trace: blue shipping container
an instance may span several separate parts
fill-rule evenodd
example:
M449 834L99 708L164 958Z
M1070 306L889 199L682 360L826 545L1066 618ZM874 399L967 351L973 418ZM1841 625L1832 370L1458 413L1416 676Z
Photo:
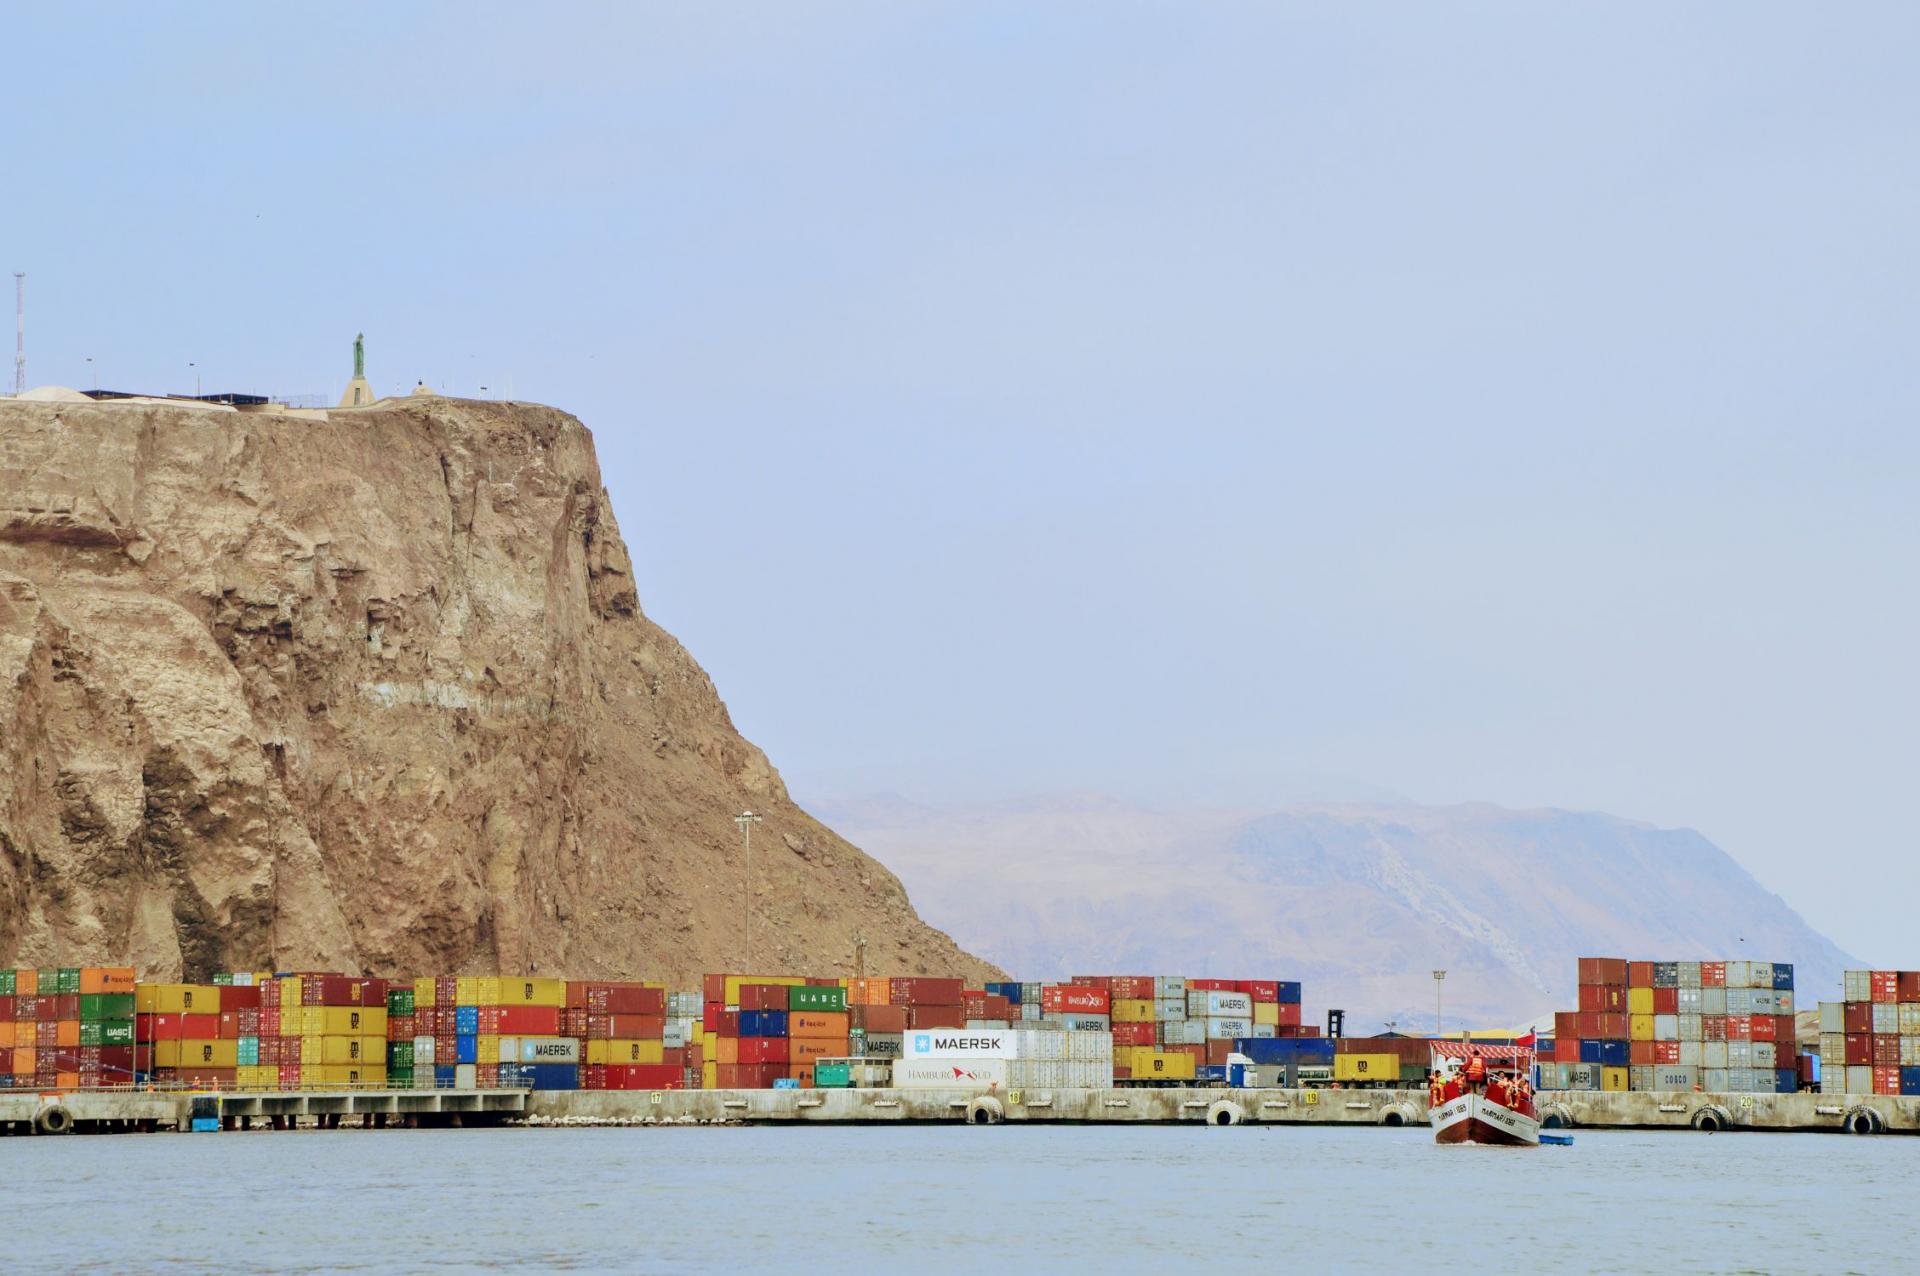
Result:
M1776 1070L1776 1093L1795 1093L1798 1088L1798 1078L1796 1069L1789 1068Z
M478 1047L477 1042L477 1036L469 1035L458 1035L456 1041L455 1064L477 1064Z
M455 1087L457 1075L456 1068L451 1065L442 1065L436 1064L433 1068L434 1086L439 1089L449 1089Z
M1792 964L1775 963L1773 967L1773 989L1777 991L1790 991L1794 988Z
M1301 983L1297 981L1279 981L1277 1003L1282 1004L1299 1004L1302 999L1301 995L1302 987Z
M1602 1047L1604 1043L1595 1039L1581 1039L1580 1044L1580 1063L1595 1065L1602 1063Z
M1627 1040L1605 1040L1600 1043L1600 1063L1605 1066L1630 1066L1630 1046Z
M1216 1083L1224 1083L1227 1079L1227 1067L1223 1065L1201 1065L1195 1068L1196 1080L1201 1082Z
M1233 1049L1258 1064L1277 1065L1291 1062L1311 1066L1330 1065L1334 1056L1334 1042L1329 1038L1236 1038L1233 1043Z
M1022 985L1017 982L989 982L984 985L984 990L991 995L1003 996L1012 1004L1017 1005L1021 1003L1021 997Z
M456 1034L463 1036L478 1036L478 1008L471 1006L456 1007ZM468 1063L472 1060L462 1060Z
M739 1036L744 1037L784 1037L788 1035L788 1012L775 1010L740 1011Z
M1901 1079L1901 1095L1906 1096L1920 1096L1920 1067L1907 1066L1900 1069Z
M578 1065L543 1063L527 1065L516 1065L525 1085L537 1090L574 1090L579 1088L578 1077Z

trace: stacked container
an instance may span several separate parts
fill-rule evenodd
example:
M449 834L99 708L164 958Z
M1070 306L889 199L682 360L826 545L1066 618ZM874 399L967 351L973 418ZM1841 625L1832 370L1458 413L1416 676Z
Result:
M1195 979L1171 976L1075 976L1074 984L1102 988L1109 992L1115 1081L1226 1080L1228 1062L1237 1040L1291 1038L1301 1035L1301 985L1294 981Z
M1792 1092L1798 1088L1792 965L1750 960L1649 962L1584 957L1579 964L1579 1010L1556 1014L1552 1063L1543 1062L1542 1081L1547 1088L1654 1091L1701 1090L1712 1092Z
M260 986L262 1068L273 1066L279 1089L387 1089L388 1028L387 981L327 973L311 973L277 977ZM275 1044L267 1045L269 1031Z
M569 982L568 1007L583 1017L585 1062L579 1080L583 1089L640 1090L686 1089L688 1057L684 1025L676 1035L677 1044L668 1045L668 995L662 987L637 983Z
M133 1080L132 1046L134 1033L133 976L129 968L64 967L38 969L0 970L0 1087L35 1088L68 1088L130 1085Z
M1920 971L1845 971L1842 1002L1820 1002L1821 1091L1825 1093L1920 1095Z
M955 1088L1013 1089L1104 1088L1112 1084L1113 1039L1108 1031L1039 1026L911 1030L907 1033L902 1058L892 1063L891 1086L904 1089Z

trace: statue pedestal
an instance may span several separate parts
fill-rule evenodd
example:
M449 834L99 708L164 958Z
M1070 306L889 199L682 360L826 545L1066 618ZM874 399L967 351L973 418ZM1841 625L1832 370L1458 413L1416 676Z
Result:
M338 406L342 408L371 405L378 397L364 376L356 376L349 383Z

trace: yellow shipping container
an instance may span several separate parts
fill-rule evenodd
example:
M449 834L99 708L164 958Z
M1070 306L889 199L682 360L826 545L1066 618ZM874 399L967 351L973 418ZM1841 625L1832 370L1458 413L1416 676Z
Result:
M385 1036L387 1029L387 1011L382 1009L355 1007L308 1007L306 1035L345 1036Z
M739 1006L740 989L743 984L774 985L783 986L801 986L805 984L805 979L801 977L783 976L737 975L726 977L724 986L725 1006Z
M1630 1070L1626 1067L1612 1066L1602 1066L1601 1071L1601 1091L1625 1092L1629 1089Z
M663 1041L642 1039L589 1040L586 1044L586 1060L587 1064L658 1065L664 1061Z
M1654 1017L1651 1013L1641 1014L1637 1013L1629 1016L1629 1038L1634 1041L1654 1041Z
M210 985L176 984L140 984L135 989L136 1010L140 1013L181 1014L219 1014L219 988Z
M717 1063L711 1061L702 1063L702 1089L717 1089Z
M300 1006L302 998L302 981L300 976L287 976L277 980L279 987L279 1003L283 1011L287 1008Z
M1400 1075L1399 1058L1394 1054L1357 1053L1341 1054L1334 1055L1334 1080L1351 1082L1378 1081L1397 1083Z
M1155 1002L1149 999L1114 999L1111 1004L1111 1021L1117 1023L1149 1023L1154 1021Z
M487 1034L478 1036L476 1044L477 1053L476 1058L483 1062L500 1062L500 1047L502 1038L496 1034Z
M479 989L479 978L472 976L459 976L456 980L456 1006L476 1006L482 1003L477 1000Z
M349 1036L327 1036L319 1039L321 1043L321 1064L329 1066L370 1064L377 1056L384 1064L385 1046L384 1039ZM370 1045L378 1045L378 1050L369 1049Z
M1278 1003L1256 1002L1253 1006L1253 1022L1257 1025L1272 1025L1277 1026L1279 1022L1279 1007Z
M1628 1013L1632 1015L1651 1015L1655 1013L1654 1006L1653 989L1649 987L1636 987L1628 989Z
M558 1007L566 1006L566 980L528 977L516 979L502 978L499 982L499 1000L492 1004Z
M232 1040L188 1039L182 1040L156 1042L154 1048L155 1067L184 1067L233 1068L237 1066L237 1042Z
M1184 1052L1169 1054L1163 1053L1151 1047L1135 1047L1132 1052L1131 1074L1133 1079L1157 1078L1161 1079L1192 1080L1195 1075L1195 1062L1192 1055Z
M430 976L416 978L413 983L414 998L416 1008L435 1007L436 985L436 979Z
M278 1088L278 1068L269 1066L242 1066L237 1069L236 1084L240 1089L257 1090L270 1090Z
M309 1089L323 1088L364 1089L386 1087L386 1074L384 1064L379 1066L365 1065L322 1065L310 1068L302 1066L302 1086Z

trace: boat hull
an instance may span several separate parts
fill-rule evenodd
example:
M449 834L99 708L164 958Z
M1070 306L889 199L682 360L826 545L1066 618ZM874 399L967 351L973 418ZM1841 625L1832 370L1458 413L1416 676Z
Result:
M1535 1116L1493 1102L1482 1093L1470 1093L1449 1099L1431 1110L1430 1121L1438 1144L1474 1144L1504 1146L1539 1146L1539 1122Z

